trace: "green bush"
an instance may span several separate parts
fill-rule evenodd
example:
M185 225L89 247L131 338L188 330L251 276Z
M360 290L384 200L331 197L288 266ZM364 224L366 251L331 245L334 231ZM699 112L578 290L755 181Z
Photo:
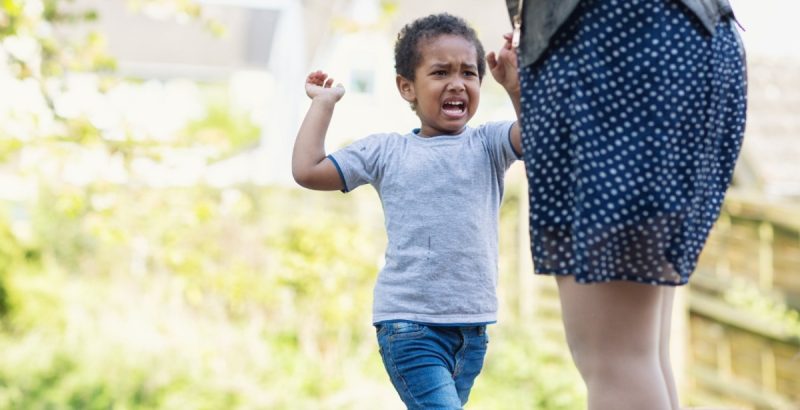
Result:
M68 187L51 188L31 222L42 256L34 269L9 271L15 309L7 317L11 326L0 333L0 409L347 409L370 408L377 396L389 409L400 404L383 370L370 321L372 290L385 240L378 201L368 190L347 195L313 193L290 189L243 187L220 190L204 188L141 190L94 186L82 193ZM569 409L582 399L570 363L534 342L536 336L516 330L517 323L496 324L484 374L478 379L470 408ZM32 264L5 230L1 255L15 255L16 264ZM365 396L363 385L374 386L378 392Z

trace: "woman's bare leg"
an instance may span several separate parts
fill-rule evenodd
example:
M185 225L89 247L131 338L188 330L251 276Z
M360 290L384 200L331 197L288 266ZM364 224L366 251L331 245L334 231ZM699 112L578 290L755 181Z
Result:
M562 276L557 279L567 340L575 363L588 389L588 410L642 410L671 410L670 396L664 379L659 351L661 330L662 296L662 287L619 281L589 285L577 284L572 276Z
M671 329L673 304L675 293L675 288L668 286L660 287L662 295L661 300L660 335L659 352L660 364L663 376L669 395L671 405L671 409L676 410L680 409L678 394L672 368L670 349Z

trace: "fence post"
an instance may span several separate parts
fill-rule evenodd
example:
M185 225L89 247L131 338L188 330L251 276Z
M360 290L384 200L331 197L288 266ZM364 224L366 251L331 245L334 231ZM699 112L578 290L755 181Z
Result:
M532 323L539 294L537 287L537 282L534 277L532 265L532 257L530 245L530 238L528 229L529 225L529 205L527 184L522 182L519 186L519 201L517 231L518 258L517 263L518 269L519 291L518 301L519 317L523 319L523 324L528 324Z
M759 226L759 284L762 289L768 290L772 288L774 278L773 259L773 244L774 230L772 224L767 221L762 221Z
M733 377L732 354L729 337L723 329L722 331L717 350L717 360L719 373L724 381ZM721 330L722 326L720 326Z
M767 345L762 348L761 353L762 386L766 391L773 392L777 392L777 373L775 355L771 348Z
M728 255L728 238L731 227L731 216L726 209L719 217L715 230L715 235L717 238L717 258L715 266L715 276L724 277L730 277L730 261Z

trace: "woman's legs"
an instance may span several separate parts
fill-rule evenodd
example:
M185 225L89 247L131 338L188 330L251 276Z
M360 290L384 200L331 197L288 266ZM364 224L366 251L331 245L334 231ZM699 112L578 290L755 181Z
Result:
M673 304L675 293L675 287L665 286L660 288L662 293L661 300L660 334L659 347L659 355L661 368L668 392L672 410L680 410L678 394L673 374L670 351L671 326L672 318Z
M641 410L672 410L660 352L662 328L661 324L665 293L663 287L620 281L588 285L576 283L572 276L558 276L557 281L561 300L562 314L567 340L575 363L588 389L588 410Z

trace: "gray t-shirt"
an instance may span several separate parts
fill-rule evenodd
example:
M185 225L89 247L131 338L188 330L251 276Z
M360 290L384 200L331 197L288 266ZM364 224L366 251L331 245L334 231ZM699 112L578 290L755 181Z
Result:
M505 172L518 157L510 142L510 130L513 122L494 122L475 128L468 127L459 135L425 138L412 133L404 135L395 133L371 135L329 155L339 171L347 192L368 183L374 186L380 197L384 211L388 242L385 257L385 265L379 274L374 291L373 323L396 320L405 320L433 324L469 324L496 322L497 305L496 290L498 270L498 221Z

